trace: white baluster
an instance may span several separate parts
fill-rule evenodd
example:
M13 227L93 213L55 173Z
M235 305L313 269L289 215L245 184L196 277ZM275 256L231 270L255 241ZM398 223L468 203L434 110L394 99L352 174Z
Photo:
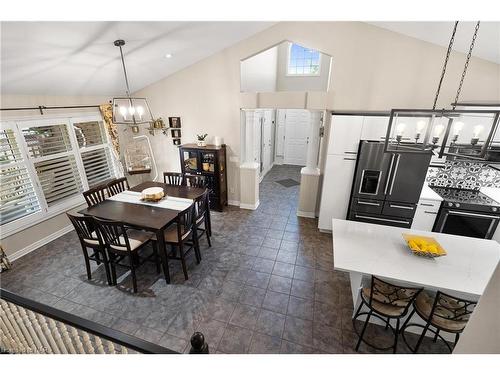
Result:
M87 332L83 331L82 332L83 342L85 347L86 353L90 354L94 354L95 352L91 341L89 336Z
M68 354L68 352L63 341L57 325L56 326L56 321L53 319L48 319L49 321L49 325L53 336L62 354Z
M116 354L116 350L115 346L113 342L108 340L105 340L107 347L109 355L110 354Z
M3 309L5 313L5 317L4 323L9 329L14 340L19 344L21 352L28 353L30 349L27 342L24 337L20 329L17 324L15 319L11 311L7 302L0 300ZM2 314L2 319L4 316L4 314Z
M34 330L32 321L28 315L27 311L30 311L23 308L20 308L20 314L29 333L31 340L30 344L36 348L36 353L38 353L43 354L45 351L43 346L37 335L36 331Z
M59 323L60 329L62 333L63 341L64 339L65 346L69 352L70 353L72 354L76 354L77 353L69 335L68 328L67 330L66 324L62 323Z
M49 344L46 338L39 321L36 314L32 311L28 309L28 315L32 323L38 338L41 343L43 348L40 352L44 354L51 353L50 345Z
M70 328L72 335L77 347L77 353L84 354L85 354L85 350L83 346L79 332L76 328L72 327Z
M8 352L13 353L19 353L21 348L20 347L18 343L12 336L10 331L4 323L3 319L1 319L0 322L1 337L1 341Z
M128 352L127 348L122 345L121 348L121 353L124 354L128 354Z
M54 339L50 330L46 319L43 315L39 314L36 314L38 321L39 321L45 336L48 342L53 353L57 354L61 354L60 353L59 349Z
M102 341L99 336L94 335L96 336L93 337L95 338L96 348L98 353L101 354L105 354L105 352Z

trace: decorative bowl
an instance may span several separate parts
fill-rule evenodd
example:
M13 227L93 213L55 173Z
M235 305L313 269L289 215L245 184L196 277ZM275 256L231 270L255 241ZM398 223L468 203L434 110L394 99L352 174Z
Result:
M432 258L446 255L447 253L435 239L431 237L403 233L402 235L407 245L414 254L419 256L432 257Z
M141 200L148 201L157 202L161 200L166 195L161 187L152 187L150 188L144 189L141 193Z

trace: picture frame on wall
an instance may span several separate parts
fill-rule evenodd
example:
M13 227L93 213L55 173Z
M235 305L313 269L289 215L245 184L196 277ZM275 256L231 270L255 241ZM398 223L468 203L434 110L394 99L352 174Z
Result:
M181 139L173 139L173 144L176 145L181 145Z
M170 128L181 128L181 118L179 117L169 117L169 124Z
M171 129L171 134L172 138L181 138L181 129Z

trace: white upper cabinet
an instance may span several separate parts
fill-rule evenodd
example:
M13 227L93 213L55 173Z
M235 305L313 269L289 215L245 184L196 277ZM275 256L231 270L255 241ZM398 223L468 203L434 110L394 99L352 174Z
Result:
M366 140L381 141L385 140L389 119L389 117L385 116L364 116L363 123L361 135L361 140Z
M338 115L333 115L331 125L328 154L342 155L345 154L355 154L357 153L362 130L364 116Z

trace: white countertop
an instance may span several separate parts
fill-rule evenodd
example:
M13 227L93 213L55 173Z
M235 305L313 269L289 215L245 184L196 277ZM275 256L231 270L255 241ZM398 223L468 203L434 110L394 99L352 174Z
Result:
M444 199L443 198L428 186L427 183L424 183L423 187L421 192L420 199L430 200L437 201L441 201Z
M332 224L335 269L345 271L377 276L397 281L450 292L457 292L477 296L482 294L500 259L500 245L495 241L394 227L337 219L333 219ZM414 233L434 237L447 252L447 255L437 258L427 258L413 255L402 238L402 233Z
M498 202L500 202L500 188L488 187L484 187L480 189L480 193L481 192L494 200Z

